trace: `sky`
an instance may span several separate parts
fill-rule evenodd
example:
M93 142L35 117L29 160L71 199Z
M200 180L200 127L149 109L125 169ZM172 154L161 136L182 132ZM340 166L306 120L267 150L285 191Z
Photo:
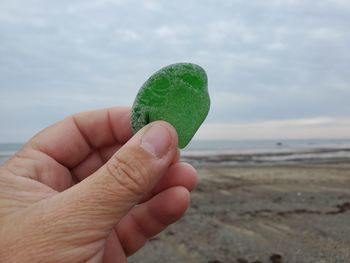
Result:
M35 0L1 0L0 8L0 142L21 142L27 140L41 129L75 112L115 106L131 106L139 88L152 73L169 64L180 62L191 62L201 65L208 73L211 108L207 119L196 135L195 139L257 139L350 138L350 51L350 1L346 0L249 0L185 0L172 1L142 0L68 0L55 1Z

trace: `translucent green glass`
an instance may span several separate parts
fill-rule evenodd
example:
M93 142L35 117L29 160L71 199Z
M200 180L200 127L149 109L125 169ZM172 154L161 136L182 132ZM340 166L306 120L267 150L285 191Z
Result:
M208 84L206 72L200 66L189 63L178 63L163 68L151 76L143 85L140 89L133 104L131 121L132 127L134 133L150 122L158 120L163 120L168 122L174 126L177 132L179 139L179 147L184 148L191 140L196 132L207 116L210 106L210 100L208 92Z

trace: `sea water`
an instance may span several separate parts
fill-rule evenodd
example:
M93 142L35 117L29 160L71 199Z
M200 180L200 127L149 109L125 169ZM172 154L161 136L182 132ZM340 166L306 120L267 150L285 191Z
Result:
M243 165L274 164L297 163L333 163L346 162L350 163L350 139L305 139L301 140L263 140L227 141L223 140L209 141L192 141L188 147L182 153L182 159L196 165Z
M289 149L290 150L300 149L331 148L350 148L350 139L301 139L297 140L193 140L184 150L188 152L199 151L199 152L204 151L211 152L216 151L220 152L227 151L231 152L268 151L277 151Z
M304 140L214 140L193 140L181 153L183 160L192 162L230 164L240 164L273 163L314 161L341 162L350 161L350 139L306 139ZM24 145L22 143L0 143L0 165Z
M18 150L22 147L23 143L0 143L0 164L2 164L4 162Z

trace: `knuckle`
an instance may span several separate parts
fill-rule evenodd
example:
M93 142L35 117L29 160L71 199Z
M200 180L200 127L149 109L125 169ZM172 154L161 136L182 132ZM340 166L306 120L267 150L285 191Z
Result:
M120 186L124 189L137 195L143 195L146 188L148 188L149 183L148 176L148 172L146 167L141 161L136 158L129 157L125 157L116 155L112 157L112 159L106 164L107 172L117 183Z

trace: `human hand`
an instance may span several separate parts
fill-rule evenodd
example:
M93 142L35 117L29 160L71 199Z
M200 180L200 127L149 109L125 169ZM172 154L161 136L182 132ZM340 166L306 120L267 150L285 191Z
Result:
M126 257L134 253L145 244L147 240L181 217L189 205L189 192L194 188L197 178L196 171L188 164L178 162L179 154L176 131L166 122L156 122L149 124L132 137L130 125L130 109L122 108L112 108L103 110L82 113L71 116L40 132L0 168L0 262L91 262L126 262Z

